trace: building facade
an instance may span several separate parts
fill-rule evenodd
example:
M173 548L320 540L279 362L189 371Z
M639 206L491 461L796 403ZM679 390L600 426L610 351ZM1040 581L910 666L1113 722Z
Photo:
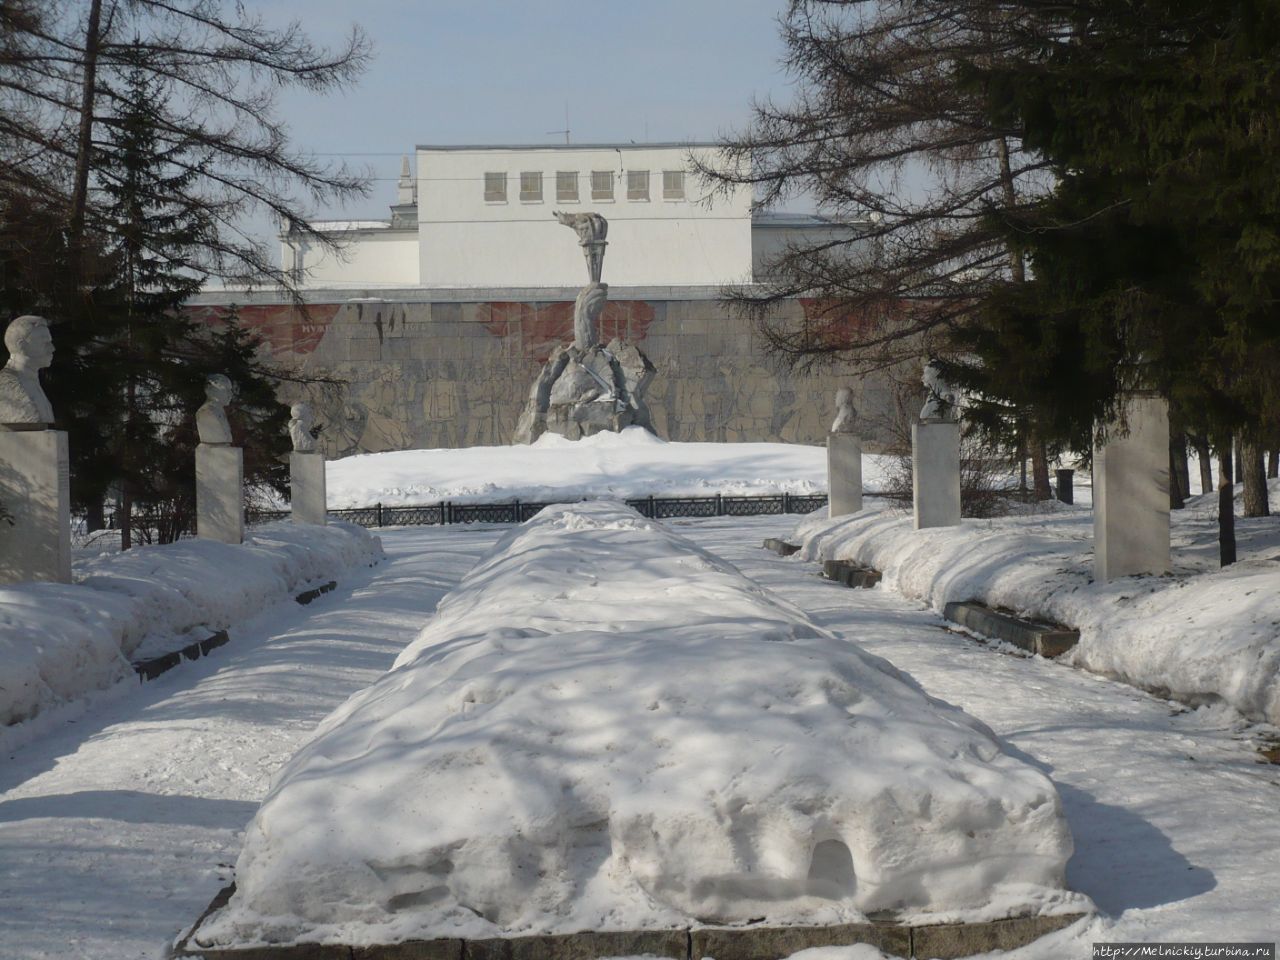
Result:
M841 385L854 385L867 405L880 403L877 384L848 384L833 372L799 375L768 354L756 332L719 302L720 288L757 279L767 255L808 236L856 235L856 227L805 215L752 217L749 189L710 192L689 168L690 156L715 149L705 144L418 147L414 173L406 157L389 220L333 222L322 227L344 244L340 255L311 246L297 234L282 235L282 258L305 294L305 311L275 292L205 292L191 308L213 324L234 305L243 323L259 332L276 362L320 383L292 386L288 399L309 398L325 427L320 439L328 456L388 450L509 443L531 384L554 346L572 339L572 301L588 275L576 237L554 218L553 210L599 212L610 222L603 278L611 287L600 340L621 336L642 347L658 369L648 395L658 435L674 440L821 442L830 423L833 393ZM813 305L797 299L783 310L801 318Z

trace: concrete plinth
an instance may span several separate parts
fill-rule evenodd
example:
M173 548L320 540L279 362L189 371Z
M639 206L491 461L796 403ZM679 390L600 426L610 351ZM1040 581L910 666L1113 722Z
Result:
M290 458L291 514L293 522L300 523L323 525L327 522L326 477L324 456L318 453L292 452Z
M860 438L850 433L829 433L827 441L828 487L829 494L828 515L834 517L860 512L863 505L861 450Z
M1167 402L1154 396L1130 399L1125 412L1129 433L1094 449L1093 499L1095 552L1094 577L1103 581L1129 575L1166 573L1170 568L1169 458L1169 431Z
M196 447L197 537L239 545L243 540L243 453L241 448L228 445L202 444Z
M959 423L947 420L918 421L912 428L914 527L918 529L958 525L961 518L960 468L959 451Z
M0 431L0 503L13 522L0 519L0 583L31 581L71 582L69 463L67 434L63 431L33 430L29 431Z

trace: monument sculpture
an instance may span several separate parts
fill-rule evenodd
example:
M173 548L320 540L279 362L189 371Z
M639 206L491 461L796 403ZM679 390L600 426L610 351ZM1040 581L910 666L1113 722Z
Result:
M38 378L38 371L51 365L53 354L52 338L46 320L40 317L28 315L19 317L10 323L4 335L4 342L9 354L9 359L0 371L0 424L10 430L47 429L54 423L52 409Z
M232 445L232 435L226 413L227 406L234 398L234 386L229 378L221 374L213 374L206 380L206 402L197 410L196 421L199 443L196 449L196 471L197 537L238 545L243 539L243 450Z
M290 455L291 519L296 523L324 525L327 521L327 495L324 456L316 450L316 442L313 432L313 413L309 403L299 402L292 405L289 431L294 451Z
M618 431L632 424L652 430L650 414L643 397L656 372L651 362L638 348L616 337L605 347L599 345L598 324L607 302L609 286L601 280L608 225L604 217L596 213L569 213L554 211L555 218L576 232L587 264L588 280L575 299L573 319L574 342L556 347L532 386L515 433L516 442L531 443L546 431L577 439L607 430Z
M311 406L305 402L299 402L292 405L289 426L290 436L294 452L303 453L313 453L316 449L316 440L313 434L314 415Z
M10 356L0 372L0 500L9 521L0 524L0 583L40 580L69 583L71 579L69 457L67 433L52 429L54 414L37 375L53 361L53 342L46 319L28 314L10 322L3 337Z
M914 529L959 525L961 517L961 501L958 402L955 391L944 379L936 363L931 361L924 366L923 379L926 395L918 422L912 425Z
M856 431L857 415L853 403L853 390L843 386L836 393L836 414L827 439L828 485L828 516L835 517L855 513L861 510L863 505L861 451L861 441Z
M228 445L233 442L229 423L226 414L226 408L234 396L234 388L229 378L221 374L213 374L206 381L206 402L197 410L196 421L200 444Z

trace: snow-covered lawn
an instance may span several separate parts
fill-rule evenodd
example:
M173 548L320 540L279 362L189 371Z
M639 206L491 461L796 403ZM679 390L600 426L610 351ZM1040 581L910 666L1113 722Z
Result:
M1248 718L1280 725L1280 522L1275 517L1237 521L1241 562L1219 570L1215 494L1190 500L1186 509L1173 512L1173 572L1172 576L1125 577L1105 584L1092 581L1092 515L1088 510L1057 505L1046 513L986 520L967 520L957 527L915 531L906 511L873 501L859 514L832 520L817 512L797 524L791 539L802 544L801 559L845 559L883 571L884 587L925 602L939 612L950 601L977 600L1027 616L1059 622L1080 629L1081 643L1063 659L1073 664L1193 703L1226 703ZM1280 511L1280 481L1272 481L1272 509Z
M165 652L227 628L316 583L334 579L352 566L374 564L382 555L378 538L362 528L340 522L324 527L278 523L255 528L244 544L234 546L196 538L160 546L143 546L126 552L76 558L73 584L23 583L0 587L0 726L31 720L41 711L76 701L88 693L134 676L129 659ZM7 731L11 740L34 733L29 729Z
M1011 915L1083 912L1091 906L1061 887L1072 844L1053 786L1040 771L1006 754L984 726L927 694L887 663L815 626L804 613L684 538L616 502L552 507L506 536L440 605L434 618L385 676L338 709L283 771L248 831L231 904L202 927L198 942L211 946L290 942L389 943L407 939L681 927L693 923L850 923L887 910L913 922L997 919Z
M533 445L417 450L353 456L328 463L327 474L329 508L433 503L445 500L460 502L518 500L533 502L565 502L584 498L619 499L652 495L663 496L814 494L827 491L825 447L777 443L728 443L666 442L636 426L617 433L602 433L576 442L546 433ZM881 456L863 455L864 482L869 489L879 489L889 460Z

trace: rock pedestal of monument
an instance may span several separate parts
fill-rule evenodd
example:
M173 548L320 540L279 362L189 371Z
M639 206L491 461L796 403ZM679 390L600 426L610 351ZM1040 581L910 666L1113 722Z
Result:
M951 419L920 420L912 426L914 527L918 529L958 525L961 518L960 466L959 459L959 424Z
M1093 461L1094 559L1095 578L1103 581L1127 575L1165 573L1170 569L1169 454L1169 430L1167 404L1157 397L1136 397L1126 404L1125 417L1129 432L1095 448Z
M64 431L38 430L0 430L0 502L12 522L0 518L0 583L31 581L71 582L70 509L68 435Z
M574 343L556 348L533 385L516 430L516 442L532 443L544 432L556 433L574 440L604 431L618 431L633 424L652 430L649 411L643 395L655 375L655 367L638 348L616 338L605 347L594 345L583 349Z
M828 485L828 517L835 517L859 512L863 505L861 450L860 438L855 434L844 432L833 432L828 434L827 443Z
M294 523L324 525L327 521L327 503L325 461L322 454L311 452L292 452L290 457L291 516Z
M243 505L243 452L241 448L225 444L199 443L196 450L197 537L237 545L243 541L244 522Z

